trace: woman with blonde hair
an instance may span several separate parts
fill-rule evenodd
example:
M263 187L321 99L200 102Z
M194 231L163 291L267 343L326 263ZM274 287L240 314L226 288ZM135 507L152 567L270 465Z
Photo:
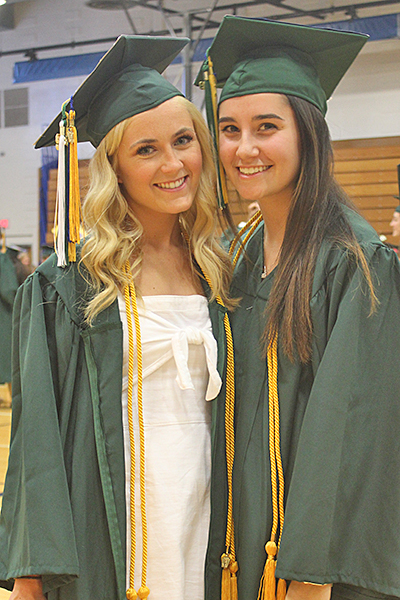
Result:
M160 74L189 40L122 36L72 97L78 140L89 140L97 149L90 166L90 187L83 209L86 238L73 263L72 225L60 225L64 205L59 202L58 255L43 263L20 290L16 303L14 330L14 411L10 459L0 522L1 585L13 589L12 600L69 600L143 598L203 600L203 571L208 532L210 459L210 402L218 393L222 382L218 370L224 362L224 319L229 300L230 263L215 238L214 172L208 130L197 110ZM62 113L37 142L37 147L52 144ZM70 120L64 135L73 144L73 128ZM58 144L63 152L64 132L62 124ZM67 202L73 211L71 195Z

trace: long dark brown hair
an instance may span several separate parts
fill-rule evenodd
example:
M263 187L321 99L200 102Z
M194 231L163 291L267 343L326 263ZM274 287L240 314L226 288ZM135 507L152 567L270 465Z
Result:
M292 361L297 356L302 363L308 363L311 357L312 325L310 303L316 260L324 239L330 239L333 243L344 247L362 270L371 295L371 311L374 311L377 303L370 271L366 259L343 210L344 205L354 207L342 188L336 182L333 175L333 153L327 124L321 112L309 102L294 96L286 96L294 113L299 131L301 164L297 183L290 208L285 233L273 286L267 308L267 321L264 337L265 346L268 344L273 331L278 331L284 351Z

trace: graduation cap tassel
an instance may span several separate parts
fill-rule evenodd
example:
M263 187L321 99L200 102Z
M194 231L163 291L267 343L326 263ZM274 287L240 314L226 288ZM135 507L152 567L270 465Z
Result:
M66 239L65 235L66 227L66 165L66 146L67 142L65 134L65 126L66 122L64 109L63 114L59 127L60 129L56 137L56 146L59 152L58 159L57 193L56 198L56 205L54 229L55 233L55 251L58 257L57 265L63 267L67 265L66 244Z
M80 209L80 200L79 177L77 147L77 133L75 125L75 110L74 112L71 97L71 109L68 115L68 123L67 132L69 156L69 228L68 251L68 256L69 262L76 262L76 245L80 240L80 226L81 222Z
M208 124L211 132L214 144L214 150L216 159L217 179L218 202L220 209L224 209L228 203L228 197L225 173L219 157L218 148L218 131L217 108L217 92L216 79L213 70L213 64L211 59L209 56L206 63L206 70L204 74L204 85L206 105L206 111Z

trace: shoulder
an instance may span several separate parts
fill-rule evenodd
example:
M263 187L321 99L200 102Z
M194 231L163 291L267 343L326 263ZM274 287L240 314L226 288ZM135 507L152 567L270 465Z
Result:
M361 246L369 246L367 245L385 247L374 228L357 212L351 208L343 205L343 211L354 233L357 240Z
M70 315L72 320L81 326L84 321L83 308L90 296L91 292L91 287L88 282L83 265L78 261L66 267L57 267L57 257L54 253L46 260L29 276L21 287L21 294L30 295L36 298L42 297L42 301L48 302L53 304L61 302L65 307Z
M381 241L377 233L373 228L359 213L348 207L344 206L343 211L346 218L363 253L369 268L380 277L383 272L389 273L393 269L398 272L398 259L396 254ZM329 280L335 278L340 281L351 278L356 272L360 272L361 266L346 246L326 238L322 243L315 267L313 295Z

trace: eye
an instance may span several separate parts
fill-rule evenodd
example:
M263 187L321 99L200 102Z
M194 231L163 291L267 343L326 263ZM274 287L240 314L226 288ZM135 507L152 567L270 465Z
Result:
M155 152L155 148L152 146L148 145L144 145L138 148L136 153L141 156L148 156Z
M274 123L268 122L264 122L266 123L262 123L259 128L260 131L269 131L278 129L276 125Z
M184 134L186 135L179 136L175 142L175 145L178 146L185 146L192 142L194 138L191 134Z
M236 133L240 131L239 130L235 125L231 124L229 125L228 125L220 127L220 129L221 133L230 134Z

